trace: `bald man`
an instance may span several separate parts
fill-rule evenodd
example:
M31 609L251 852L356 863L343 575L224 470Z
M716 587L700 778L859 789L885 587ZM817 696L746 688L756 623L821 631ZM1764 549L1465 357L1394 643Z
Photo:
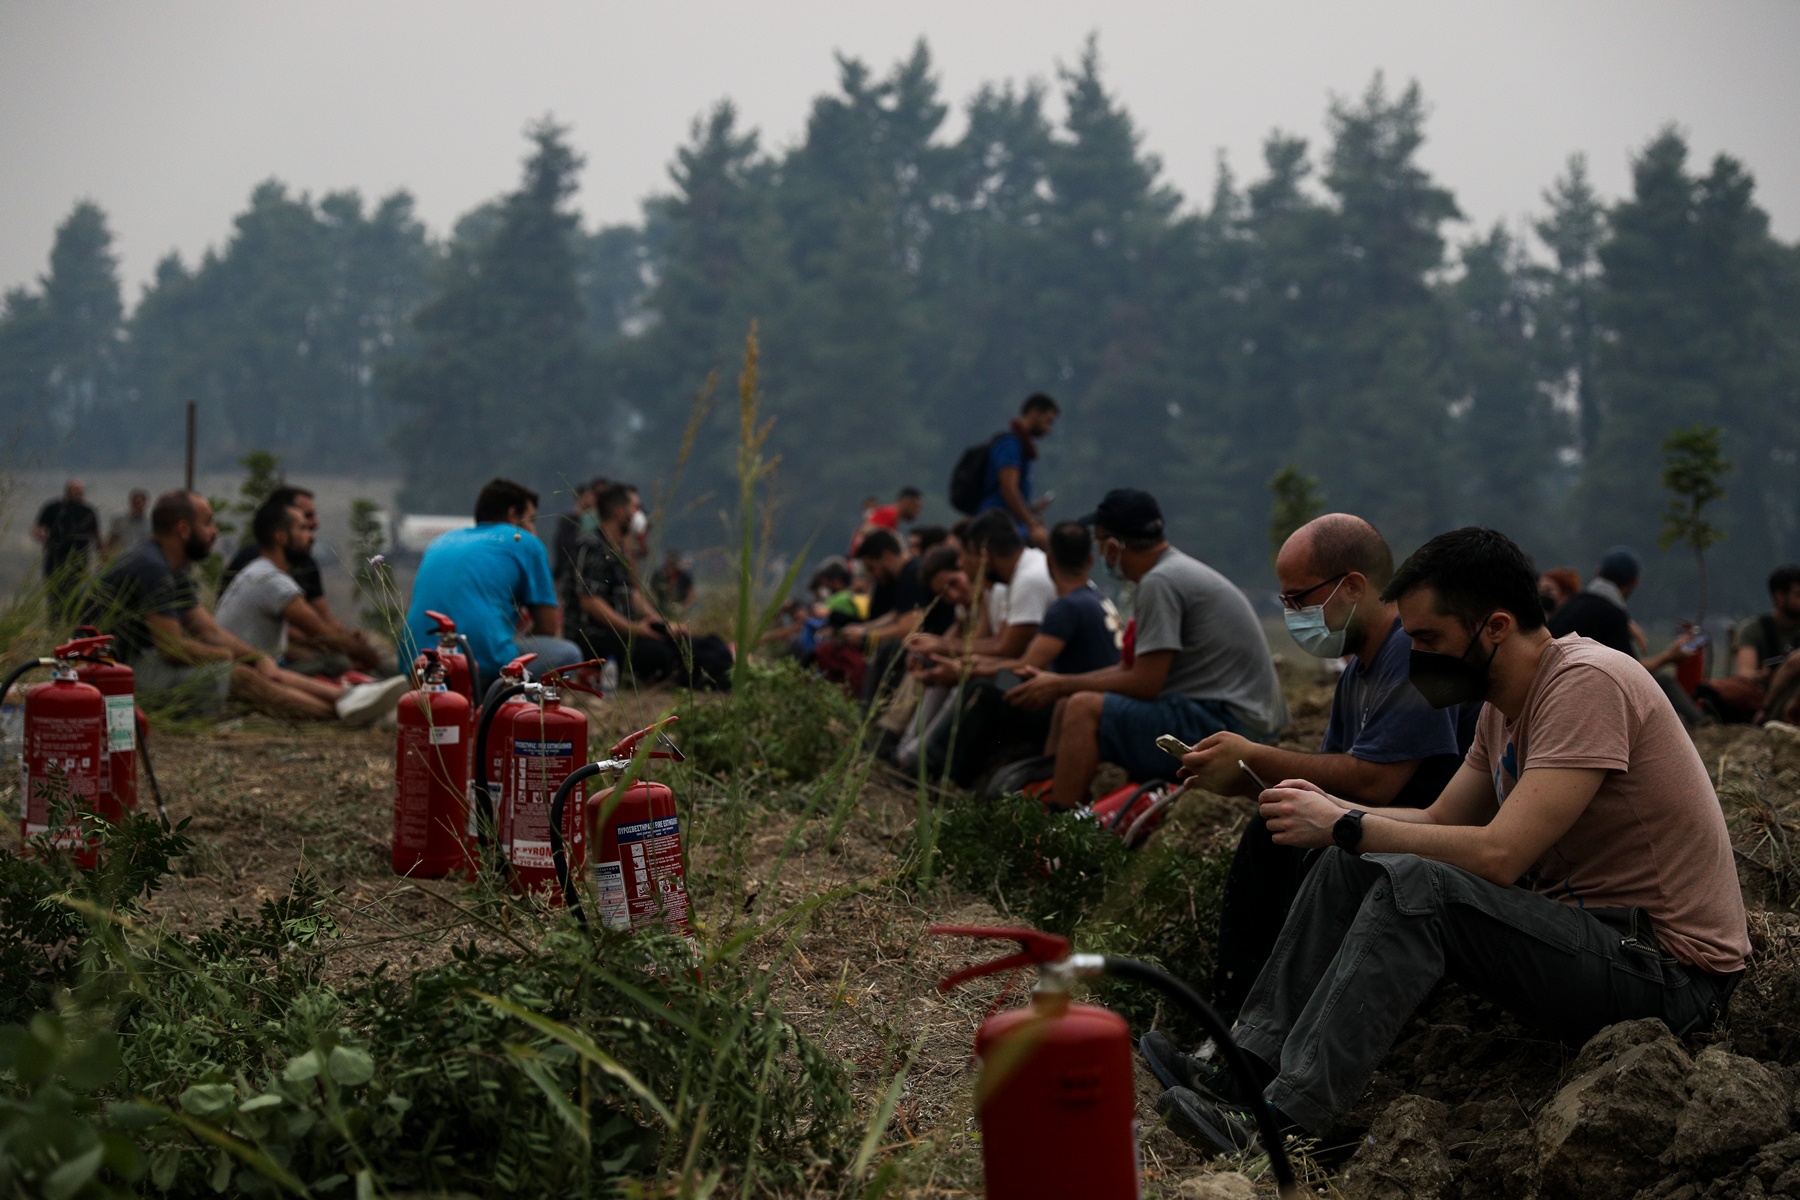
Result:
M1379 598L1394 572L1393 553L1379 532L1364 519L1347 514L1328 514L1300 527L1284 544L1275 562L1289 633L1304 651L1323 659L1351 657L1336 687L1329 723L1318 753L1268 746L1228 732L1204 738L1183 761L1182 777L1208 790L1228 794L1255 794L1259 789L1239 765L1240 760L1268 785L1299 778L1368 806L1428 807L1456 772L1473 737L1479 703L1434 710L1408 681L1411 641L1401 627L1397 605ZM1275 845L1261 816L1252 819L1240 841L1225 888L1215 966L1214 1003L1235 1013L1268 958L1310 863L1310 852ZM1181 1076L1184 1060L1161 1034L1145 1037L1145 1057L1166 1086L1188 1086Z

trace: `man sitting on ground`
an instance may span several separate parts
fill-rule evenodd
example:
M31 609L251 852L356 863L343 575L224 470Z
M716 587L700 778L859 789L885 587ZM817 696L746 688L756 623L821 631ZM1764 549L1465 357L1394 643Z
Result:
M177 490L160 496L152 510L152 538L115 557L101 576L85 621L114 636L111 652L134 670L137 693L204 716L217 716L228 696L281 716L328 719L335 716L353 724L371 724L391 709L397 696L391 686L371 684L349 689L281 669L273 657L221 628L201 603L188 566L207 557L218 532L209 502L197 494Z
M252 534L262 553L238 573L221 597L215 620L223 631L280 663L288 649L290 628L308 638L310 644L349 655L357 648L357 641L327 626L306 600L300 584L291 575L292 559L309 558L313 543L312 525L298 507L277 508L264 504L255 515ZM390 707L409 686L406 676L394 676L366 694L385 698L366 702ZM317 695L325 696L338 686L315 679Z
M1322 516L1297 529L1282 546L1275 563L1288 630L1304 652L1327 661L1352 656L1337 682L1327 728L1318 752L1290 751L1225 731L1208 736L1183 759L1182 777L1211 792L1250 796L1260 790L1240 762L1263 780L1301 779L1366 806L1424 808L1433 802L1460 766L1473 735L1479 704L1433 709L1409 682L1411 641L1402 628L1396 604L1380 597L1395 570L1391 550L1379 532L1363 519L1342 513ZM1215 957L1213 1001L1225 1014L1235 1013L1270 954L1311 860L1307 851L1275 844L1266 821L1253 816L1239 841L1225 885ZM1146 1058L1167 1087L1183 1081L1183 1066L1171 1060L1175 1049L1162 1034L1150 1033L1143 1041Z
M914 633L929 599L919 581L919 560L905 557L896 533L882 528L871 529L861 538L855 556L874 582L866 620L841 626L836 638L846 646L859 648L868 662L861 694L865 705L873 704L878 695L895 684L895 668L902 643Z
M1134 781L1175 778L1179 763L1156 746L1156 737L1167 733L1193 744L1216 732L1233 731L1264 742L1289 722L1266 639L1246 596L1220 574L1169 545L1160 508L1152 496L1134 488L1110 491L1088 519L1109 572L1136 583L1134 657L1117 666L1070 676L1036 671L1007 695L1007 701L1025 708L1044 709L1060 700L1046 749L1056 760L1050 804L1068 810L1086 803L1100 761L1120 764Z
M300 511L308 528L308 545L304 551L289 547L287 571L300 587L307 606L330 636L320 641L296 628L290 629L286 653L291 670L307 675L336 677L353 668L366 671L378 669L383 657L364 631L349 626L335 615L326 596L320 565L314 555L319 524L314 493L302 487L281 484L257 508L279 513L291 507ZM229 560L219 582L221 599L241 571L260 556L261 550L252 536Z
M632 515L636 510L631 490L616 484L601 493L595 503L599 524L595 534L582 538L577 545L567 627L570 635L587 648L589 656L613 660L640 686L673 679L683 686L729 688L732 658L729 648L717 637L695 638L680 624L663 620L646 600L628 556Z
M1735 723L1751 722L1759 724L1771 719L1800 724L1800 563L1775 568L1766 581L1772 606L1768 612L1742 622L1733 633L1733 674L1701 684L1695 694L1705 707L1722 720Z
M402 674L409 670L420 646L436 645L435 626L427 611L446 613L468 639L482 688L498 677L499 668L524 653L537 654L532 670L539 673L582 661L585 656L575 643L556 636L561 624L547 552L535 532L538 494L508 479L494 479L484 486L475 502L475 527L446 532L429 543L416 576L399 657ZM531 633L516 635L520 609L530 614Z
M1641 560L1627 547L1615 546L1602 557L1594 577L1582 592L1567 601L1545 621L1552 637L1560 638L1573 632L1634 658L1638 656L1627 601L1641 580ZM1700 709L1671 676L1657 674L1664 668L1690 657L1697 651L1686 648L1685 638L1678 638L1660 653L1642 661L1684 722L1691 727L1701 718Z
M972 520L967 526L960 551L964 577L985 580L990 584L983 608L986 628L978 632L966 650L979 659L1017 660L1026 652L1058 594L1044 550L1025 544L1007 514L994 512ZM920 639L916 648L931 655L962 655L966 649L960 644Z
M1498 531L1470 528L1435 537L1403 564L1382 595L1396 603L1413 646L1411 679L1433 705L1486 701L1469 755L1440 798L1427 809L1365 808L1299 780L1283 780L1260 796L1261 811L1278 844L1324 851L1297 896L1277 946L1239 1013L1233 1036L1261 1071L1263 1096L1286 1127L1320 1137L1357 1102L1403 1025L1440 980L1448 978L1553 1034L1577 1045L1610 1023L1657 1017L1680 1037L1720 1019L1750 947L1730 838L1705 766L1665 696L1633 658L1578 636L1553 639L1545 627L1530 560ZM1196 1088L1173 1088L1158 1103L1167 1121L1196 1144L1227 1154L1248 1146L1253 1130L1235 1083L1209 1071Z
M1013 658L977 653L969 662L971 675L991 678L1002 670L1039 669L1070 675L1109 668L1120 662L1118 614L1090 580L1093 559L1092 538L1087 527L1077 522L1061 522L1051 531L1047 570L1056 598L1047 606L1023 652ZM1019 578L1016 564L1010 578ZM1009 586L1009 606L1013 594Z

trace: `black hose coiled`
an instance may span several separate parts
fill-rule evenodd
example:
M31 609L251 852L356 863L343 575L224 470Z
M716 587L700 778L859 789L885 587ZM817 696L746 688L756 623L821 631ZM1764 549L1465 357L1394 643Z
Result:
M579 892L569 868L561 831L563 817L569 796L577 785L599 773L602 769L600 763L588 763L569 774L555 792L549 816L549 830L556 876L564 895L566 905L579 923L586 926L587 920L579 896Z
M1284 1197L1298 1195L1297 1182L1285 1151L1283 1135L1262 1095L1262 1086L1246 1055L1232 1037L1229 1028L1217 1012L1187 983L1141 960L1107 955L1104 959L1105 974L1147 984L1160 990L1193 1012L1224 1054L1226 1065L1242 1085L1281 1193Z
M525 691L526 685L520 682L500 689L489 696L483 706L476 734L474 752L477 760L474 765L475 795L478 806L477 832L478 842L484 851L490 847L490 833L495 831L495 817L487 773L488 769L487 740L495 716L500 706L508 699ZM508 875L508 865L496 846L495 862L496 869L503 878Z

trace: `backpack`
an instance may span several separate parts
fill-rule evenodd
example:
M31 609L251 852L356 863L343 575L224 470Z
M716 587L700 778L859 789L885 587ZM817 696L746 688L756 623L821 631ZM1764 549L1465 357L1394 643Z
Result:
M950 477L949 498L953 508L966 515L974 515L986 495L986 479L989 460L994 443L1006 434L1002 433L987 441L970 446L958 458Z

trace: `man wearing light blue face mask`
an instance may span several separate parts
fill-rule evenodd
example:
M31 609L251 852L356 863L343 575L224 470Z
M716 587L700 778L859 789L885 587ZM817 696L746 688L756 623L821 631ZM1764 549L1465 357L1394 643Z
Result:
M1347 513L1316 518L1290 536L1277 557L1276 567L1287 626L1301 649L1322 659L1352 656L1337 684L1328 728L1318 753L1281 749L1222 732L1205 739L1184 759L1183 776L1207 790L1227 794L1253 794L1258 788L1238 764L1240 759L1264 781L1304 778L1336 794L1351 794L1370 806L1426 807L1455 773L1472 738L1480 704L1433 709L1408 681L1411 642L1400 626L1397 606L1379 598L1393 571L1393 552L1371 524ZM1307 852L1274 845L1265 823L1254 817L1240 840L1222 902L1213 999L1225 1011L1235 1011L1268 958L1311 859Z

